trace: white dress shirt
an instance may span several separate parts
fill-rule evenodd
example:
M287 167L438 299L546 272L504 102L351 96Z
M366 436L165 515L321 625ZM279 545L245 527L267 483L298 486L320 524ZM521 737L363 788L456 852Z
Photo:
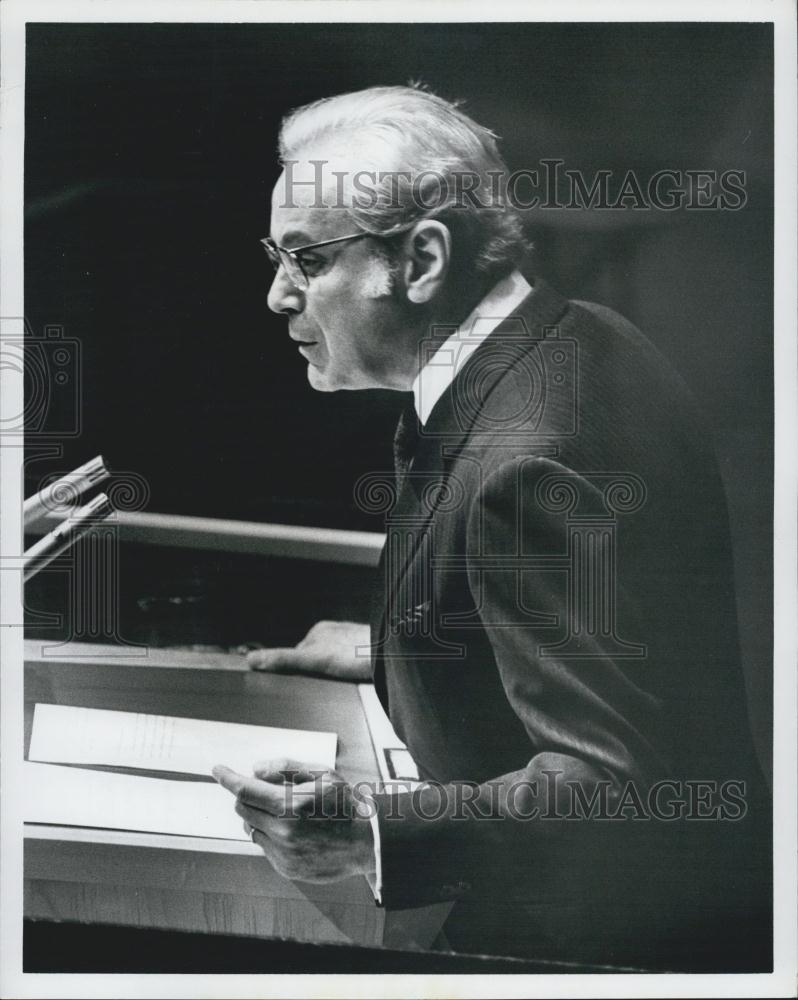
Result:
M424 364L412 385L416 411L422 426L426 423L435 405L471 355L498 325L516 310L519 305L531 292L532 288L520 272L516 270L495 285L451 336L449 336Z

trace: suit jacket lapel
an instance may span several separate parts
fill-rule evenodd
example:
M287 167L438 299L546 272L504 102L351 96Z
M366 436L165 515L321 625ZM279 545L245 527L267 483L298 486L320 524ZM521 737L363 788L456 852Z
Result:
M385 637L385 610L394 606L398 590L437 509L446 497L448 476L454 459L472 434L481 409L511 368L513 354L520 358L543 337L545 328L557 325L569 303L541 279L536 279L532 293L485 340L468 359L436 404L421 434L411 472L407 474L401 492L387 518L387 548L391 549L388 559L384 549L379 571L384 574L385 588L381 622L376 634ZM495 372L492 379L479 382L480 401L474 400L469 381L477 364L485 372ZM380 661L379 651L375 649L374 666Z

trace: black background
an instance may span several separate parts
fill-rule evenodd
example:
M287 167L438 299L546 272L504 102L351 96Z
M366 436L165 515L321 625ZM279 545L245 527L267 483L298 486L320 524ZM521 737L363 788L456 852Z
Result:
M164 25L158 24L28 24L26 57L25 216L26 315L34 334L55 323L82 346L80 436L64 440L61 458L27 462L26 491L33 492L46 474L71 468L100 451L116 470L133 470L148 481L153 511L381 530L381 525L355 508L351 487L360 473L391 467L390 439L401 400L387 392L315 394L306 383L305 364L265 302L271 274L258 239L268 232L267 200L278 173L274 148L280 119L287 110L323 96L368 86L422 80L444 97L465 99L467 112L499 133L509 168L536 167L543 157L561 157L571 169L637 171L643 179L661 169L745 170L748 202L739 212L538 211L529 218L538 253L534 268L566 295L610 305L639 325L680 371L699 398L718 451L729 495L745 662L755 726L761 733L770 716L772 479L772 27L758 24L406 24Z

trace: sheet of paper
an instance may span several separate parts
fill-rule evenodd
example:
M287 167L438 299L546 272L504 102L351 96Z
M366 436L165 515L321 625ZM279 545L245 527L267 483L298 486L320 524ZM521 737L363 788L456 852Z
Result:
M288 758L323 767L335 768L337 734L117 711L44 704L36 704L28 760L55 763L92 764L202 775L209 775L214 764L225 764L249 776L256 761L276 758Z
M145 776L129 775L24 761L23 769L25 786L24 822L183 835L230 840L247 840L241 819L234 811L235 797L215 783L173 780Z

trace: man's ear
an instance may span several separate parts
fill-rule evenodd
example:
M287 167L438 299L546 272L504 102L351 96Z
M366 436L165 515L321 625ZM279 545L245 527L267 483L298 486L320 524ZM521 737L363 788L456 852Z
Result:
M451 233L447 226L435 220L423 220L415 225L406 238L404 273L406 293L409 300L417 304L426 304L440 294L449 271L452 247Z

